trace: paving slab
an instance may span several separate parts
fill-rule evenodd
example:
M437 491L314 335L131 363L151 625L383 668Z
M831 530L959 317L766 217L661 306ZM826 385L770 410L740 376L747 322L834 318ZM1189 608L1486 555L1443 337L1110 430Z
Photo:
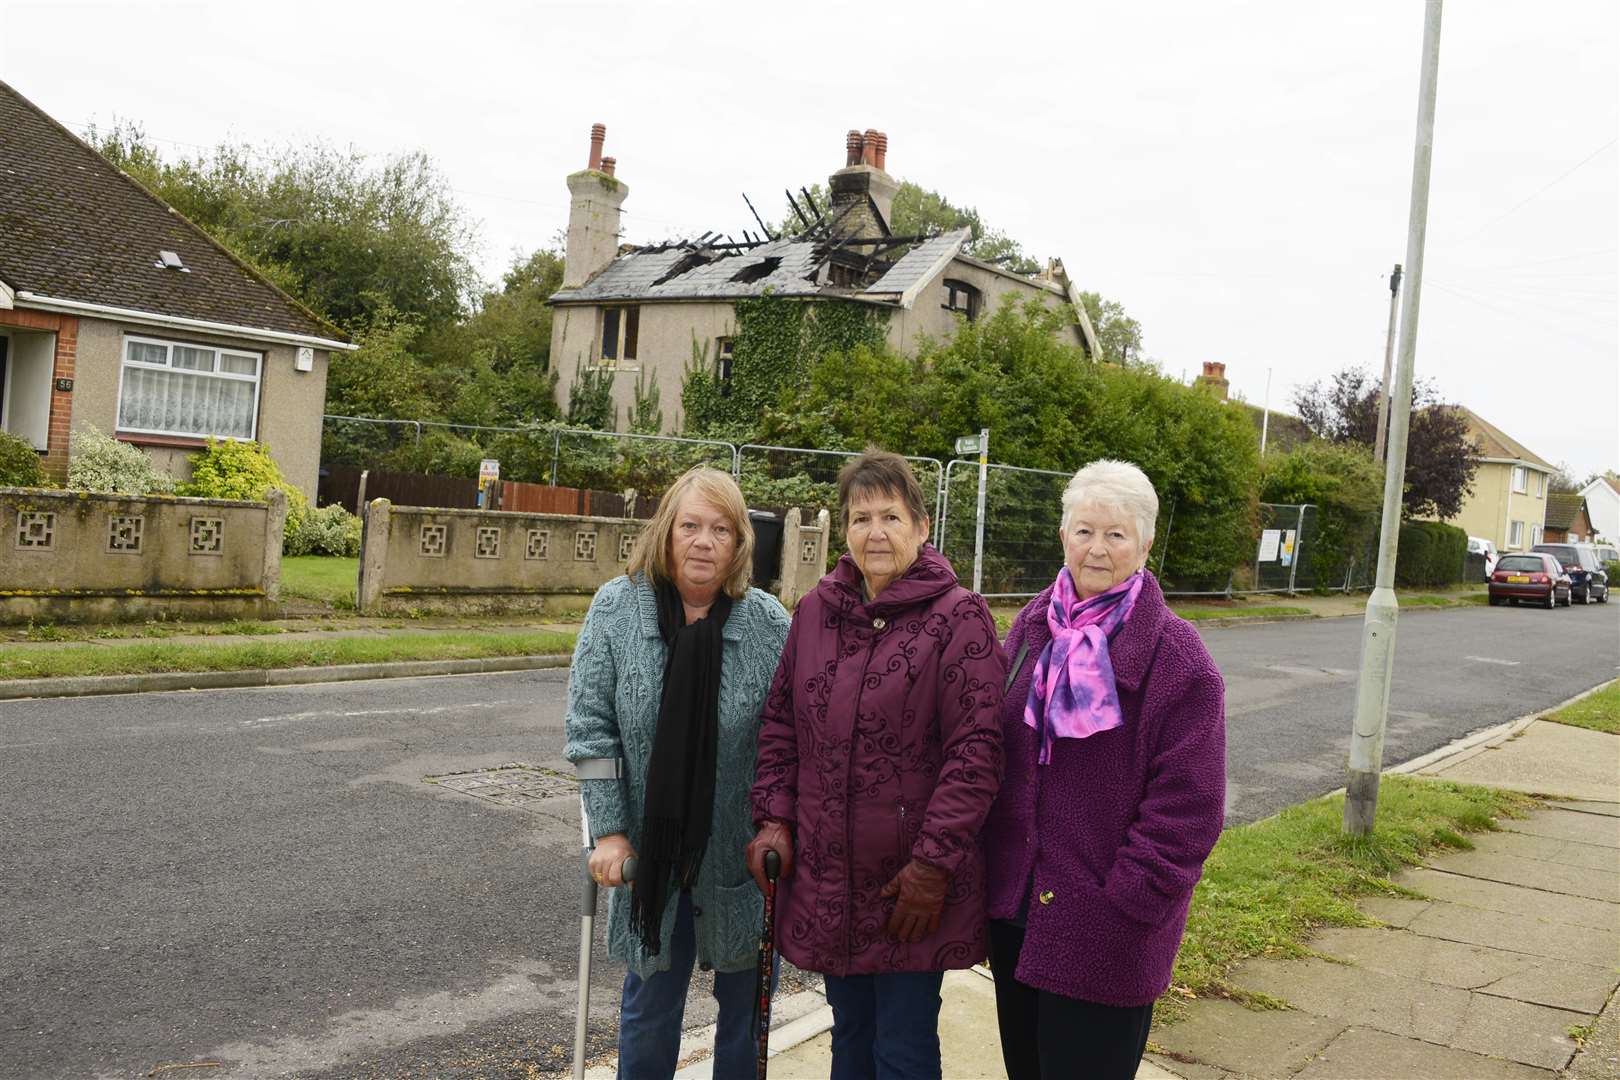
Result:
M1566 841L1515 832L1504 831L1490 835L1490 850L1494 852L1614 873L1620 866L1620 851L1610 847L1576 841Z
M1476 988L1480 993L1592 1014L1599 1012L1620 982L1620 969L1560 961L1545 960L1490 984Z
M1520 818L1505 819L1499 823L1504 831L1568 840L1620 849L1620 820L1604 815L1568 810L1551 810Z
M1287 961L1249 961L1239 966L1232 980L1238 985L1280 997L1298 1009L1355 1025L1547 1069L1561 1068L1577 1048L1566 1029L1583 1019L1582 1014L1503 998L1497 998L1403 976L1375 972L1319 959Z
M1407 929L1421 935L1585 964L1609 964L1620 954L1620 933L1580 925L1536 919L1523 913L1512 914L1447 903L1435 903L1408 922Z
M1391 927L1405 929L1421 914L1433 905L1434 901L1413 899L1400 897L1372 896L1363 899L1359 905L1364 914L1381 921Z
M1495 745L1485 752L1460 761L1443 761L1421 772L1450 780L1577 799L1612 800L1620 779L1620 738L1605 733L1537 720L1515 738Z
M1553 807L1575 811L1596 814L1613 817L1620 817L1620 802L1597 800L1588 800L1572 801L1562 800L1549 803Z
M1613 903L1586 897L1551 892L1424 868L1416 868L1397 875L1394 880L1435 900L1488 911L1596 929L1611 929L1620 924L1620 909Z
M1370 1077L1421 1077L1425 1080L1553 1080L1555 1074L1547 1070L1402 1037L1365 1027L1351 1027L1338 1037L1301 1071L1294 1075L1295 1080L1366 1080Z
M1174 1055L1179 1064L1184 1058L1248 1077L1287 1077L1337 1037L1347 1027L1343 1022L1299 1010L1251 1010L1224 999L1203 999L1192 1003L1185 1018L1154 1033L1153 1041ZM1178 1066L1178 1070L1194 1080L1193 1073Z
M1592 1031L1585 1037L1582 1047L1563 1074L1569 1080L1613 1080L1620 1077L1620 995L1611 998Z
M1430 859L1428 865L1435 870L1538 890L1588 898L1620 905L1620 873L1593 873L1590 869L1528 858L1487 849L1483 846L1475 850L1450 853Z

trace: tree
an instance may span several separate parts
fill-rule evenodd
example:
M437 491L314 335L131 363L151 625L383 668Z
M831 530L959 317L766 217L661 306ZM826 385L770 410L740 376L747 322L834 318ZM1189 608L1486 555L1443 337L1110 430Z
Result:
M401 154L376 162L355 150L340 150L321 144L263 149L230 141L181 160L167 161L150 145L139 125L119 121L108 131L88 130L85 139L108 159L313 310L347 330L371 316L382 302L433 327L462 315L478 284L472 261L475 231L450 191L448 181L423 151Z
M1470 491L1477 466L1477 448L1461 410L1442 402L1431 380L1419 379L1413 383L1403 498L1404 517L1450 519L1457 515ZM1379 383L1364 369L1348 368L1335 373L1326 385L1319 380L1296 390L1293 401L1297 412L1314 434L1335 443L1353 442L1369 448L1376 444Z
M1100 354L1097 359L1122 366L1134 360L1141 360L1142 336L1140 324L1128 316L1119 302L1104 299L1097 292L1083 291L1079 295L1097 336Z
M1595 476L1584 481L1576 478L1567 462L1560 462L1557 466L1549 481L1549 489L1551 493L1568 494L1576 494Z

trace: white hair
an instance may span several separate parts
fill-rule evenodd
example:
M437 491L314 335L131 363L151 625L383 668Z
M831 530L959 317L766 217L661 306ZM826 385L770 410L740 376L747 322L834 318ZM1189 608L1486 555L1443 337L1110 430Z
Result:
M1151 547L1155 534L1159 502L1151 481L1135 464L1102 458L1083 467L1069 480L1062 496L1062 528L1066 531L1071 517L1077 508L1088 503L1115 509L1135 519L1144 552Z

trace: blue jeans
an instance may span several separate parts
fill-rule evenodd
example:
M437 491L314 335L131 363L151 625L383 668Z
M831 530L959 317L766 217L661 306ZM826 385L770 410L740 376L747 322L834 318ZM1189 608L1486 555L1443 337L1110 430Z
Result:
M672 1077L677 1067L686 998L696 955L695 931L690 892L681 892L673 936L669 946L671 966L644 979L627 971L622 990L619 1038L618 1080L655 1080ZM715 1080L753 1080L756 1075L756 1051L752 1028L757 971L751 969L732 973L715 972L713 993L719 1007L713 1074Z
M825 976L826 998L833 1011L831 1080L941 1080L941 1056L938 1028L943 972L906 972L863 976Z

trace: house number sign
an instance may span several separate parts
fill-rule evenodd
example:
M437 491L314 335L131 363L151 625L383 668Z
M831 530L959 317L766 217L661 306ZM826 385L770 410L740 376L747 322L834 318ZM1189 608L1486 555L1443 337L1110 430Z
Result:
M57 378L54 383L56 391L65 392L72 392L74 382L72 378Z

